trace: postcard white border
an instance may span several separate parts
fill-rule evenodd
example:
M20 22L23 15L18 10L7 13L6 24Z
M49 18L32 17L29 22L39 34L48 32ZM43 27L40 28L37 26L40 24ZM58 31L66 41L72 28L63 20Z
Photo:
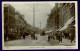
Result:
M76 31L75 29L76 32L75 31L76 34L76 45L74 46L4 46L4 17L3 12L4 8L3 10L4 5L3 4L11 2L12 3L16 2L20 2L21 3L23 1L6 1L8 2L3 1L2 4L2 49L5 50L20 50L20 49L22 50L26 49L27 50L40 49L78 49L78 2L76 1L38 1L40 2L36 1L30 1L32 2L26 1L28 3L45 3L43 2L48 3L75 3L75 18L76 22L75 20L76 26L75 24L76 28ZM25 3L24 0L23 2Z

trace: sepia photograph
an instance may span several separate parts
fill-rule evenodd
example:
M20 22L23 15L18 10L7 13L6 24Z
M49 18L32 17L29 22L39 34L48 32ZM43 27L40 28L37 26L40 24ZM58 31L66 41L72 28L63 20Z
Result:
M77 8L78 9L77 1L53 1L49 2L51 1L35 2L37 1L33 2L27 2L29 1L22 2L14 1L16 2L11 1L13 2L7 2L3 1L2 4L2 49L4 50L8 50L23 49L78 49L78 12Z

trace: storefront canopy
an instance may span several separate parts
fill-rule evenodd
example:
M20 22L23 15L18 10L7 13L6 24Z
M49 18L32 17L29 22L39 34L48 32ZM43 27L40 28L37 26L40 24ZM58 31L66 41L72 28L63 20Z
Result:
M65 29L74 21L74 17L71 17L65 24L59 31L61 31Z
M49 33L53 31L54 30L48 30L50 31L46 31L45 33Z

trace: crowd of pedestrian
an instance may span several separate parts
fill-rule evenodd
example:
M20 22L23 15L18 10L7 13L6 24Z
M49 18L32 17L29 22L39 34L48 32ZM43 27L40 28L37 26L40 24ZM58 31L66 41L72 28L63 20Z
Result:
M26 37L27 36L31 34L28 32L22 32L20 33L21 35L21 39L25 39Z
M55 40L59 40L57 41L62 42L62 36L61 32L59 32L55 34L53 33L48 35L48 41L52 40L50 39Z
M29 33L27 32L25 32L21 33L21 39L25 39L27 35L28 37L30 34L32 40L33 39L37 39L37 37L35 35L35 31Z
M71 34L67 32L63 32L57 31L59 32L53 33L53 32L48 35L48 41L53 40L60 41L58 42L62 43L63 38L68 39L72 42L70 43L75 42L75 34L73 34L75 33Z

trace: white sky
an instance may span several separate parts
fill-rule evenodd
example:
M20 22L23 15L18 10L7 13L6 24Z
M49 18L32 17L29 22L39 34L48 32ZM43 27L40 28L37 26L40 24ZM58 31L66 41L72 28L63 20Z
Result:
M24 17L28 24L29 23L31 25L33 25L33 4L35 4L35 27L41 28L40 27L40 20L42 24L41 25L42 30L46 25L47 20L48 16L49 13L50 15L51 10L55 5L55 3L46 3L48 2L38 3L39 2L35 3L23 2L8 2L8 4L11 4L15 9L15 10L19 12L23 15L24 15Z

